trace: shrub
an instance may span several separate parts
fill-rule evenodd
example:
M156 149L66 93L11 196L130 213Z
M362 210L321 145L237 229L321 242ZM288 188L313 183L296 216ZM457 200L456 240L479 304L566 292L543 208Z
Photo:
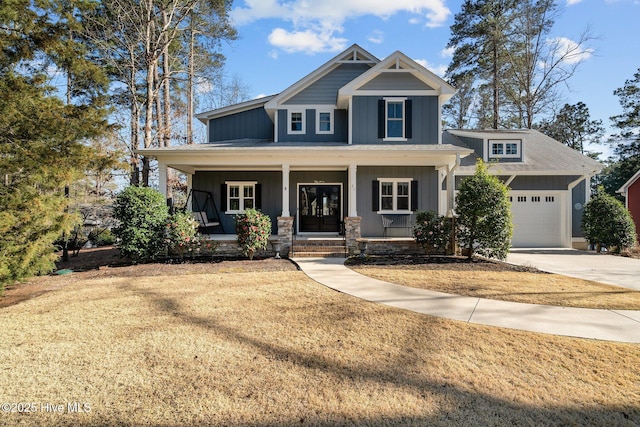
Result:
M432 211L422 212L417 212L416 221L413 230L414 237L417 243L423 247L428 255L438 252L443 252L446 248L450 240L451 234L451 220Z
M166 226L166 240L168 247L168 251L170 255L177 255L181 258L186 257L193 257L211 254L215 249L218 243L205 239L198 231L198 223L189 212L175 212L169 219Z
M238 244L242 250L243 254L252 259L255 252L259 249L266 249L271 232L271 221L270 217L254 209L248 209L242 214L235 215L235 222Z
M620 201L609 195L600 187L595 192L593 196L589 202L585 204L582 220L582 227L585 237L589 243L595 245L599 253L603 247L607 247L615 252L635 246L636 228L629 212Z
M165 248L165 226L169 215L164 196L157 191L147 187L130 186L117 195L114 207L114 217L119 221L119 225L113 230L115 235L120 241L119 247L122 255L127 256L134 260L145 260L154 258Z
M480 159L476 166L476 171L474 175L465 179L461 182L456 200L456 207L459 243L467 249L469 258L473 257L474 253L503 260L505 259L510 248L512 232L511 209L508 197L508 189L498 178L489 174L485 164Z

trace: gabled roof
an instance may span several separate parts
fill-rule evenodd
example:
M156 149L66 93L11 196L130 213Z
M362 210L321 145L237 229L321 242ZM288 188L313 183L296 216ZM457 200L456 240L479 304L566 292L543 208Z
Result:
M500 162L495 168L503 174L524 175L581 175L598 173L604 166L599 162L551 138L536 130L523 129L525 130L446 130L443 135L443 144L451 144L459 146L466 146L461 138L471 138L486 141L490 139L518 139L523 141L523 162ZM475 161L479 157L475 154L464 158L459 170L459 175L468 175L475 173Z
M347 103L349 98L357 94L362 95L379 95L384 94L385 89L368 89L367 85L382 76L393 74L406 74L411 76L423 84L421 88L413 88L404 90L391 87L388 89L389 93L396 96L413 95L436 95L443 96L442 103L449 99L455 94L456 90L444 80L435 74L413 60L400 51L396 51L378 63L368 71L364 73L340 89L338 95L338 108L347 108Z
M631 187L639 178L640 180L640 170L638 170L621 188L617 190L617 193L621 193L626 195L627 192L630 186Z
M379 59L356 44L336 56L317 69L289 87L269 101L264 107L272 117L274 111L288 100L323 77L342 64L367 64L372 66L378 63Z
M223 116L244 112L262 106L278 95L269 95L271 96L262 97L220 108L197 114L196 117L206 125L208 120Z

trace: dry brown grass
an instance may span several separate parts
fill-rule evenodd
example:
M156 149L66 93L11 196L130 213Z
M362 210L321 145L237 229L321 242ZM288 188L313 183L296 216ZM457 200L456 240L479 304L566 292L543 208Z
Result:
M560 275L539 272L515 271L508 266L498 263L477 263L470 268L457 264L382 265L365 265L351 266L352 269L364 275L402 285L460 295L516 302L569 307L640 310L640 292L628 289Z
M0 425L149 425L153 426L220 425L268 426L277 425L638 425L640 421L640 345L619 344L514 331L445 320L372 304L326 289L296 271L195 274L179 276L139 276L109 268L110 275L86 273L51 280L74 282L23 303L0 309L3 338L0 342L0 386L2 402L35 402L39 410L33 414L0 413ZM90 413L44 413L40 404L48 403L89 402Z

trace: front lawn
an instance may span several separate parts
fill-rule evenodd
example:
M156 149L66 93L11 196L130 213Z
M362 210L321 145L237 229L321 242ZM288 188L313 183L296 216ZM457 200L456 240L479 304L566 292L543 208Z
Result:
M354 271L378 279L402 285L459 295L525 303L570 307L627 310L640 310L640 292L628 289L560 275L547 273L531 268L520 267L492 261L478 261L470 262L465 258L435 257L431 259L424 257L369 257L364 260L355 257L346 262Z
M441 319L374 304L326 289L284 263L267 261L253 271L243 262L176 266L180 275L169 274L163 267L141 266L111 268L37 279L46 281L50 291L37 297L0 309L3 338L0 342L1 402L35 404L33 413L1 412L2 425L235 425L252 426L285 425L638 425L640 421L640 346L522 332ZM75 401L90 412L70 412ZM48 411L62 404L62 413Z

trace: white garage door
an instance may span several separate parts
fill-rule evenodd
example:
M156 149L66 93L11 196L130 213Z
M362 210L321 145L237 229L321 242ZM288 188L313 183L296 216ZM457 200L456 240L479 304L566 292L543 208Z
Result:
M512 192L511 197L513 220L514 225L512 243L512 247L562 247L562 211L561 194L534 194L533 192L523 193Z

